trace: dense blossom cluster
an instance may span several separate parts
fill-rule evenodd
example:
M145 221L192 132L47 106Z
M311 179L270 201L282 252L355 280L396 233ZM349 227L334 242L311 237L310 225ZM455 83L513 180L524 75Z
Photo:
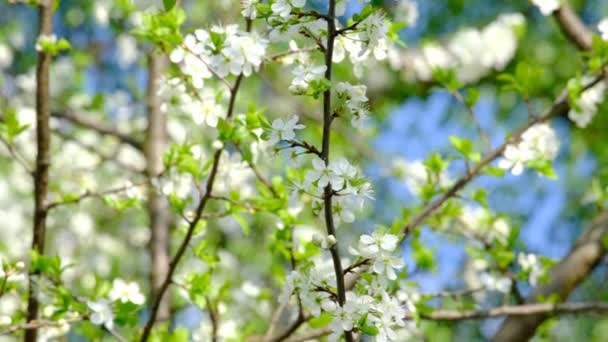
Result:
M376 341L395 341L397 336L396 330L406 327L404 319L406 312L414 308L398 298L403 297L391 292L391 281L398 279L395 270L401 269L404 265L402 258L395 254L399 240L397 236L376 231L370 235L362 235L359 240L358 246L349 248L352 254L361 258L369 259L374 278L361 281L367 284L346 293L346 300L344 306L339 306L334 300L331 289L335 288L335 275L328 266L311 266L292 272L287 278L287 282L280 300L285 302L294 295L301 301L304 308L317 318L322 312L328 312L332 317L331 327L333 332L328 338L332 341L338 341L343 331L350 331L359 326L364 319L366 326L376 327L378 333L375 337Z
M459 80L465 83L475 82L493 70L502 71L515 55L518 45L518 32L525 24L525 18L518 13L502 15L481 30L470 28L459 31L449 38L446 43L429 42L418 49L407 50L403 56L395 51L391 52L389 59L394 68L405 69L408 78L424 81L429 81L433 79L434 69L454 69Z
M229 75L239 75L250 76L253 72L258 70L264 59L268 42L256 33L250 33L239 30L238 25L229 25L227 26L215 26L208 30L199 29L185 37L183 45L172 51L170 58L173 63L179 64L183 74L190 77L193 85L199 89L203 87L203 81L213 75L223 78Z
M503 153L504 159L500 161L499 166L505 169L509 169L513 175L518 175L523 172L525 164L532 161L551 161L556 158L559 151L559 142L556 133L550 125L545 123L533 125L523 134L520 142L508 145Z

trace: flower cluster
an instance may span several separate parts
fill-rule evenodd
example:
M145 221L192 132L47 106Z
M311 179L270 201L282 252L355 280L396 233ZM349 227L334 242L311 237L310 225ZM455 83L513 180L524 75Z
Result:
M376 231L369 235L362 235L359 240L357 248L351 247L349 250L351 254L372 260L372 269L375 274L384 275L390 280L397 280L397 275L394 270L404 268L404 263L401 257L394 255L394 253L397 247L399 240L397 236L390 234L386 234Z
M398 278L394 270L404 267L403 260L394 253L398 244L399 238L394 235L375 232L373 234L361 236L357 248L350 248L351 253L363 258L370 259L373 277L360 280L361 286L351 291L346 292L346 299L344 305L340 306L336 301L333 291L335 287L335 276L330 267L324 267L314 263L309 266L293 272L288 276L284 291L281 296L281 301L285 303L294 293L299 298L304 309L316 317L323 312L327 312L332 316L330 341L338 341L343 332L366 327L377 331L376 340L381 341L393 341L398 340L396 330L405 327L405 311L414 309L412 302L403 290L394 295L390 290L392 282Z
M448 172L443 171L439 174L435 174L429 170L429 169L421 160L409 161L401 159L396 159L393 163L393 169L397 177L404 179L409 190L416 196L421 196L423 193L426 187L436 185L440 187L444 187L449 186L452 182L447 173Z
M178 78L172 78L167 80L163 80L159 89L159 95L163 101L160 108L165 114L190 116L197 125L205 124L210 127L216 127L219 119L224 117L225 113L224 107L217 102L218 94L209 87L206 87L200 91L197 91L197 96L192 95L188 90L186 84Z
M525 164L532 161L551 161L556 158L559 150L559 142L556 133L549 124L541 123L531 127L522 134L521 141L516 144L509 144L506 148L503 155L504 159L499 162L499 167L511 170L512 175L519 175L523 172Z
M569 119L575 122L578 127L585 128L591 121L597 112L599 104L603 102L605 95L606 88L606 83L602 81L596 84L583 92L577 101L577 107L570 110L568 114Z
M363 85L353 85L347 82L342 82L336 85L336 93L339 99L344 102L343 106L341 107L344 114L351 116L351 124L357 128L361 128L369 115L368 106L369 106L366 94L367 87Z
M184 38L183 46L178 47L171 52L170 58L173 63L179 64L181 70L184 75L191 77L193 85L198 88L202 88L204 79L209 78L213 75L223 78L229 75L239 75L250 76L253 72L258 70L264 59L268 42L255 33L240 31L237 25L229 25L225 27L215 26L208 31L199 29Z
M299 118L297 115L293 115L289 120L285 121L279 118L274 120L272 123L272 128L270 132L270 136L268 142L270 145L274 145L281 141L287 141L291 140L295 138L295 134L294 130L300 130L306 127L302 124L298 124Z
M544 16L548 16L552 14L554 12L559 9L560 5L560 0L532 0L532 3L537 7L538 7L541 12Z
M488 291L494 291L502 293L509 293L513 281L509 278L492 271L489 262L483 259L475 258L467 262L464 272L464 279L469 288L475 289L482 288ZM485 296L483 292L474 294L478 299L482 299Z
M529 283L533 286L537 285L540 278L544 276L546 272L545 268L542 264L540 259L536 254L518 253L517 261L523 272L527 274Z
M108 299L100 299L96 301L91 301L87 302L87 306L92 312L90 320L93 324L102 325L108 329L112 329L114 322L114 312L111 304L115 302L126 303L131 303L137 305L143 305L145 301L145 297L141 292L138 284L134 282L126 282L121 279L115 279L112 287L108 295Z
M345 33L336 39L334 62L338 63L342 61L346 52L348 52L350 61L354 64L356 68L363 62L367 60L371 54L378 60L382 60L386 59L388 52L388 47L387 34L389 27L387 19L379 12L374 12L358 24L356 28Z
M487 209L479 207L464 206L458 218L458 222L460 229L462 229L465 235L471 235L472 237L481 239L486 243L491 243L498 242L504 244L506 244L511 232L511 228L507 221L504 218L496 217Z
M292 93L298 95L306 94L312 82L318 81L323 78L326 70L327 69L325 65L320 65L308 64L306 65L297 65L292 71L294 78L289 88Z
M422 48L408 50L403 53L389 53L390 64L396 69L406 69L408 78L423 81L432 81L434 69L454 69L459 80L465 83L475 82L494 70L503 70L515 55L518 45L517 30L525 24L525 18L519 13L502 15L482 29L469 28L459 31L448 39L446 43L437 43L433 42L425 44Z
M305 174L304 181L300 184L295 184L294 195L307 194L312 195L315 202L313 206L313 211L320 212L323 206L324 190L329 185L335 194L333 198L332 211L336 224L343 222L354 222L356 212L361 210L367 200L373 199L373 191L368 180L362 177L359 169L352 165L344 158L326 165L322 159L315 157L312 161L313 169L309 171Z

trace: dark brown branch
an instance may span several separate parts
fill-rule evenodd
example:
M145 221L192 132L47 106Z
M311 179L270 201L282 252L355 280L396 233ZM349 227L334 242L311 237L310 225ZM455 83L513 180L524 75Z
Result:
M52 56L44 51L39 51L36 72L36 146L37 150L34 175L34 209L33 228L32 249L40 254L44 254L46 230L48 190L50 161L51 134L50 125L50 88L49 73ZM38 5L39 11L39 18L38 22L39 28L39 36L52 34L53 10L53 2L49 0L40 0ZM30 322L36 320L38 316L39 305L34 278L39 275L39 271L29 272L28 304L27 308L26 321ZM24 337L24 342L37 342L37 328L26 330Z
M150 235L149 249L151 264L150 276L151 290L151 297L153 301L158 295L163 282L168 272L170 258L169 251L169 237L170 213L166 200L156 191L152 181L162 173L164 167L162 158L167 144L166 117L160 109L161 101L158 95L159 84L166 62L166 56L151 52L148 56L148 76L146 106L147 112L147 124L144 148L144 153L146 160L146 174L148 178L147 201L147 212ZM169 320L171 313L171 305L170 296L165 296L161 301L159 306L157 320L162 321Z
M329 164L330 150L332 116L331 93L331 89L327 89L323 95L323 132L321 157L327 166ZM344 274L340 258L338 242L330 247L330 248L336 279L338 302L340 306L344 306L346 299L346 291L344 283ZM332 73L334 42L337 35L336 28L334 20L327 20L327 43L325 51L325 61L326 69L324 77L330 84L332 80ZM331 183L324 188L324 216L328 235L337 236L333 219L332 206L332 199L333 193ZM336 0L330 0L327 17L331 18L335 17ZM344 335L347 342L354 342L353 333L350 331L345 331Z
M553 15L557 22L561 30L566 37L576 45L578 49L586 51L592 49L592 34L591 32L567 3L563 3L559 9L553 13Z
M116 130L90 118L67 111L65 112L53 112L51 116L66 120L80 127L92 130L102 135L112 136L121 142L130 145L140 151L143 151L143 145L141 142L130 135Z

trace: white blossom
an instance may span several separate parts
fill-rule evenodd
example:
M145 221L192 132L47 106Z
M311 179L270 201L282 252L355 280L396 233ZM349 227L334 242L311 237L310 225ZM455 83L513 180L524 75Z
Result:
M603 101L605 97L606 87L606 83L602 81L589 88L582 92L577 102L578 108L571 109L568 114L569 119L575 122L578 127L585 128L591 121L597 112L599 106ZM586 78L582 81L590 81L590 78Z
M323 78L325 72L327 68L325 65L315 65L312 64L308 65L298 65L293 69L292 74L295 76L289 88L290 91L295 94L304 94L308 89L311 82Z
M119 301L123 303L130 302L137 305L142 305L145 301L145 296L141 292L139 286L136 282L126 282L119 278L113 281L113 286L109 294L109 299L112 301Z
M257 11L256 6L259 2L259 0L241 0L241 5L242 9L241 13L245 18L253 20L256 19L257 15Z
M531 286L535 286L538 284L538 280L545 274L545 270L539 259L537 255L533 254L519 253L517 259L518 263L524 272L528 272L528 280Z
M603 40L608 40L608 16L607 18L603 18L598 24L598 29Z
M518 175L522 173L526 163L535 160L545 160L550 161L556 158L559 150L559 142L556 134L549 124L541 123L531 127L522 134L521 141L516 144L511 144L507 146L503 155L504 159L499 162L499 167L511 170L512 175Z
M273 145L283 140L291 140L295 138L295 134L294 130L300 130L306 127L302 124L298 124L299 118L297 115L293 115L289 120L285 121L281 118L275 119L272 123L272 128L268 142L269 144Z
M111 305L111 303L104 299L101 299L97 301L91 301L87 302L87 305L92 312L90 319L91 323L98 325L102 325L109 329L113 329L114 321L114 314Z
M544 16L548 16L550 15L560 7L560 0L531 0L534 5L539 8L539 9Z

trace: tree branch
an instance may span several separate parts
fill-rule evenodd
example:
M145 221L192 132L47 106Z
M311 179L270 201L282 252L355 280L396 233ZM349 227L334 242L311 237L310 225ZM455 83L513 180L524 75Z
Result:
M553 13L553 15L564 35L572 42L576 45L578 49L586 51L591 50L592 46L592 33L580 19L573 9L565 1L558 10Z
M153 301L158 295L163 282L168 272L170 258L169 251L169 238L170 212L166 201L157 191L152 182L162 172L164 167L162 158L167 144L166 117L160 109L161 103L158 94L160 80L166 64L166 57L151 51L148 56L148 73L146 107L147 111L147 124L144 148L144 153L146 160L146 174L149 180L147 192L148 196L147 207L148 224L151 232L149 246L151 265L150 277L151 289L151 297ZM157 320L162 321L169 320L171 313L171 305L170 296L165 296L160 303Z
M321 158L327 166L329 163L331 132L331 126L333 119L331 105L331 89L327 89L323 95L323 132ZM332 257L336 280L338 302L340 306L344 306L346 298L346 292L344 284L343 270L340 258L338 244L337 242L330 247L330 253ZM334 20L327 20L327 44L325 50L325 60L326 70L324 75L326 80L331 83L332 77L332 72L334 41L338 34L336 28ZM332 199L333 193L331 183L324 188L324 214L328 236L329 235L337 236L333 219L332 206ZM329 0L328 18L334 18L335 14L336 0ZM353 335L351 331L345 331L344 335L347 342L354 341Z
M43 50L38 52L38 58L36 70L36 146L37 150L34 174L34 211L33 228L32 249L43 255L45 247L46 221L48 212L47 208L50 159L51 136L50 123L50 88L49 73L52 56ZM39 27L39 37L43 35L48 36L52 34L53 12L53 4L51 0L40 0L38 5L39 11L38 23ZM37 320L39 304L33 278L38 275L39 271L33 272L30 269L29 276L28 303L27 307L26 322ZM37 342L37 329L33 328L26 331L24 338L24 342Z
M402 229L406 236L408 232L421 224L447 201L453 197L471 181L477 177L483 170L487 166L502 155L508 145L518 142L526 131L533 126L539 123L545 122L557 116L565 115L570 110L570 106L568 102L568 90L564 89L561 94L551 107L540 116L532 119L516 131L499 146L488 154L444 193L435 200L426 205L418 214L411 219L407 225ZM606 76L602 75L596 77L583 88L588 89L602 80Z

